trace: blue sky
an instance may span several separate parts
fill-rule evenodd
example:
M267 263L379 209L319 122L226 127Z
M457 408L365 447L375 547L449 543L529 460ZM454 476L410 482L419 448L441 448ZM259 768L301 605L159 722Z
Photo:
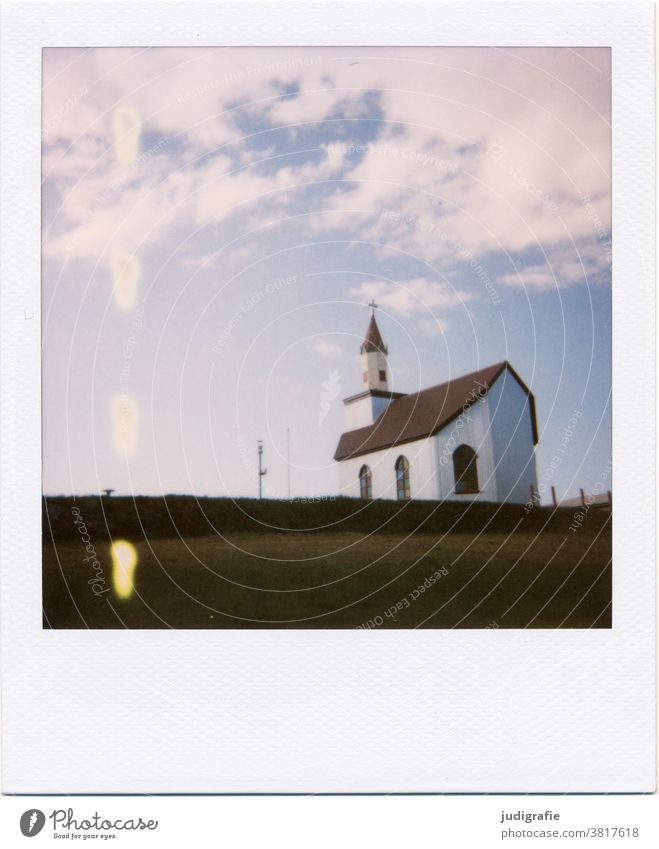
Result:
M565 498L607 479L611 450L610 55L607 49L377 48L264 48L53 49L44 50L43 231L44 490L48 493L88 493L112 486L119 492L255 495L256 439L263 438L268 469L265 494L285 497L287 487L286 434L290 428L293 495L335 494L339 481L331 456L343 427L341 399L360 389L359 347L375 297L396 390L413 391L507 358L535 393L541 438L537 453L538 476ZM548 473L567 428L571 429L564 461Z

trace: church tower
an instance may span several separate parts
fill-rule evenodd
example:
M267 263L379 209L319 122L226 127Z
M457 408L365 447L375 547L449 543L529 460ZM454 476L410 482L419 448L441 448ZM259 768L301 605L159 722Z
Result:
M344 400L345 425L348 432L373 423L382 413L393 399L400 397L405 393L390 392L387 360L388 350L383 341L375 316L376 304L372 303L368 305L372 308L370 322L360 349L362 376L362 388L360 392Z
M388 391L387 348L384 344L375 316L375 307L372 303L372 314L366 334L360 350L361 356L363 389Z

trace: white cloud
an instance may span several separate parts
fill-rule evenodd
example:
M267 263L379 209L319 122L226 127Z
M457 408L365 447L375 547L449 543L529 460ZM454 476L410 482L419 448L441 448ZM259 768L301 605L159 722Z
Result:
M516 272L507 273L499 277L497 281L505 285L529 287L541 289L562 287L579 284L592 285L596 275L610 268L609 252L604 245L590 243L583 247L565 246L549 252L545 261L533 263L519 268Z
M420 325L423 331L428 335L443 335L448 331L450 326L447 320L438 316L434 316L429 319L422 319Z
M315 351L323 357L329 359L335 359L341 356L342 350L338 345L325 338L321 338L315 339L313 347Z
M247 213L246 227L304 212L320 212L298 220L307 231L348 230L354 242L372 241L432 263L498 252L508 257L530 249L549 250L574 241L584 246L586 275L602 268L606 247L600 231L610 232L610 141L609 52L603 48L577 52L557 49L377 48L226 48L111 49L49 49L44 52L44 176L46 186L57 187L61 206L52 213L53 229L45 233L44 249L50 256L95 259L113 250L137 251L142 245L159 243L167 251L174 227L194 230ZM314 122L346 145L322 143L320 158L311 151L295 160L283 156L264 171L257 161L274 155L271 144L259 157L249 141L274 126L296 127ZM162 144L157 154L123 170L117 162L116 111L139 119L142 149ZM392 303L400 313L414 310L415 297L388 291ZM529 285L550 285L540 267L526 270ZM378 134L358 155L348 145L363 141L367 127ZM559 286L580 279L576 267L565 264ZM440 295L432 289L415 293L431 301Z
M365 282L349 291L349 295L358 301L365 302L375 299L379 306L397 315L406 316L419 313L434 316L434 310L452 309L471 300L473 296L455 289L447 283L438 281L429 281L424 278L417 278L403 283L381 282Z

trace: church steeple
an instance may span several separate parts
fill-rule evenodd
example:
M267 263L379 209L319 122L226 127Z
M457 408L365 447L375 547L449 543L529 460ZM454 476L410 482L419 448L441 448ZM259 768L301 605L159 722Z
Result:
M376 304L372 301L369 305L372 310L370 322L360 350L362 366L362 382L365 390L375 390L388 391L388 383L387 348L383 341L375 316Z
M384 342L375 317L376 304L372 301L369 305L372 311L369 324L360 349L362 369L362 386L361 391L344 400L345 425L347 433L371 424L385 411L390 403L397 398L402 397L403 393L390 391L388 381L387 347Z

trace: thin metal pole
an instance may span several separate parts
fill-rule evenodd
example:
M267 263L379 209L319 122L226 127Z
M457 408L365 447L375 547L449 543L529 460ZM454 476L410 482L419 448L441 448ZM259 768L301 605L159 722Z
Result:
M291 472L290 449L290 428L287 428L287 489L288 499L291 500Z

